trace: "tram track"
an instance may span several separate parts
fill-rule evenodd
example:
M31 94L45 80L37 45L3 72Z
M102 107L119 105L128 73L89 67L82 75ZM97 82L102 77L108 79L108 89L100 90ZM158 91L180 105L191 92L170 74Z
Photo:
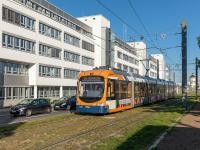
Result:
M94 127L95 128L89 129L84 131L69 137L64 138L55 142L45 146L39 149L43 150L47 149L51 149L55 148L55 147L63 144L68 145L72 142L83 137L87 136L89 137L95 133L95 136L97 136L97 134L101 134L105 136L99 136L101 137L99 140L99 141L115 135L115 134L119 133L131 126L135 125L140 122L145 118L147 118L153 114L154 112L155 111L149 112L147 112L144 114L144 111L139 112L139 113L143 112L143 114L139 115L139 117L136 117L132 119L130 119L130 115L127 116L119 119L114 119L113 121L109 121L108 123L98 126ZM176 105L181 101L175 100L177 101L172 101L172 103L169 99L169 105ZM108 130L109 127L113 127L111 126L115 126L116 130L113 132L110 130ZM109 132L107 131L111 131L111 133L107 134L109 135L105 137L106 133L105 135L104 132L107 133ZM90 144L92 141L93 145L94 140L90 139ZM95 143L97 143L97 139L95 137ZM137 114L133 114L136 116L137 116ZM97 132L100 130L101 130L101 132ZM116 132L117 129L117 133ZM86 145L88 145L87 143Z
M81 146L83 146L83 149L85 145L91 146L107 139L108 138L119 134L128 128L137 124L144 120L146 118L148 118L157 111L157 108L164 110L165 107L173 107L175 105L181 101L177 100L167 100L154 104L142 107L140 107L112 114L109 114L105 116L86 115L82 115L78 114L70 117L64 117L58 121L52 119L45 121L39 125L34 123L30 126L24 127L14 131L14 138L18 137L23 141L27 141L24 139L30 139L34 138L41 139L41 142L36 140L31 141L31 143L27 144L21 144L19 145L16 143L18 149L21 149L25 147L25 149L58 149L62 147L61 149L81 149ZM24 138L24 132L26 132L26 136ZM78 145L80 141L83 145ZM9 147L12 148L12 146ZM88 149L88 147L85 148Z
M95 132L96 134L98 130L101 130L101 132L106 130L107 131L106 127L107 129L108 127L120 124L123 122L127 122L125 125L130 124L130 123L137 122L141 121L142 118L151 116L152 114L153 113L149 113L148 115L141 116L136 119L130 119L128 118L130 118L130 116L126 117L116 120L110 122L106 124L96 127L80 133L75 135L68 138L65 138L54 143L50 144L47 146L41 148L40 150L44 150L48 149L55 148L55 146L57 146L61 144L67 143L77 139L83 136L85 136L89 134L93 133ZM124 125L124 124L123 124L118 128L122 128ZM126 120L129 119L129 122Z

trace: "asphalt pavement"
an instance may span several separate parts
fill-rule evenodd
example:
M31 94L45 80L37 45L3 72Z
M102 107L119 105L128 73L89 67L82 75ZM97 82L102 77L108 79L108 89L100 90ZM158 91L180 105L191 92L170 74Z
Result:
M0 126L4 126L8 124L18 123L21 122L25 122L33 120L40 118L45 118L43 117L49 116L62 114L69 113L68 111L62 111L64 110L58 111L52 111L52 113L48 114L41 114L33 115L29 117L24 116L12 117L14 116L10 115L9 110L9 108L2 108L4 109L0 109Z

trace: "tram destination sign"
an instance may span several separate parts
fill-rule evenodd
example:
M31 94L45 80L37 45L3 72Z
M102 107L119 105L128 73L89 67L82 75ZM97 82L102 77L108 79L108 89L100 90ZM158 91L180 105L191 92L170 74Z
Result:
M97 76L88 76L84 77L81 77L80 81L85 82L102 82L103 81L103 77Z

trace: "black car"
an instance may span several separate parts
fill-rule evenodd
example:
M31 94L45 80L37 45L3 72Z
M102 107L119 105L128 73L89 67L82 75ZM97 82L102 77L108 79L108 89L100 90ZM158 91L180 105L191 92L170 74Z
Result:
M16 105L10 108L10 114L15 115L13 116L22 115L31 116L32 114L45 113L50 113L52 109L51 106L51 105L48 99L43 98L40 98L36 99L26 99L22 101Z
M62 100L58 102L54 105L54 110L74 110L76 107L76 96L73 96L67 99Z

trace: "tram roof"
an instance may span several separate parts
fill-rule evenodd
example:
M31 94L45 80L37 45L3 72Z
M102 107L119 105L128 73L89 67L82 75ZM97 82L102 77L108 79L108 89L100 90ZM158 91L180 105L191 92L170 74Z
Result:
M145 82L155 83L162 84L166 83L170 84L174 84L174 82L172 81L168 81L161 79L157 79L146 76L142 76L138 74L133 74L135 73L130 74L127 72L116 68L112 68L105 66L101 66L99 67L97 69L97 67L92 70L84 71L83 71L79 74L82 76L92 75L108 77L108 76L118 74L118 75L122 75L125 79L132 81Z

